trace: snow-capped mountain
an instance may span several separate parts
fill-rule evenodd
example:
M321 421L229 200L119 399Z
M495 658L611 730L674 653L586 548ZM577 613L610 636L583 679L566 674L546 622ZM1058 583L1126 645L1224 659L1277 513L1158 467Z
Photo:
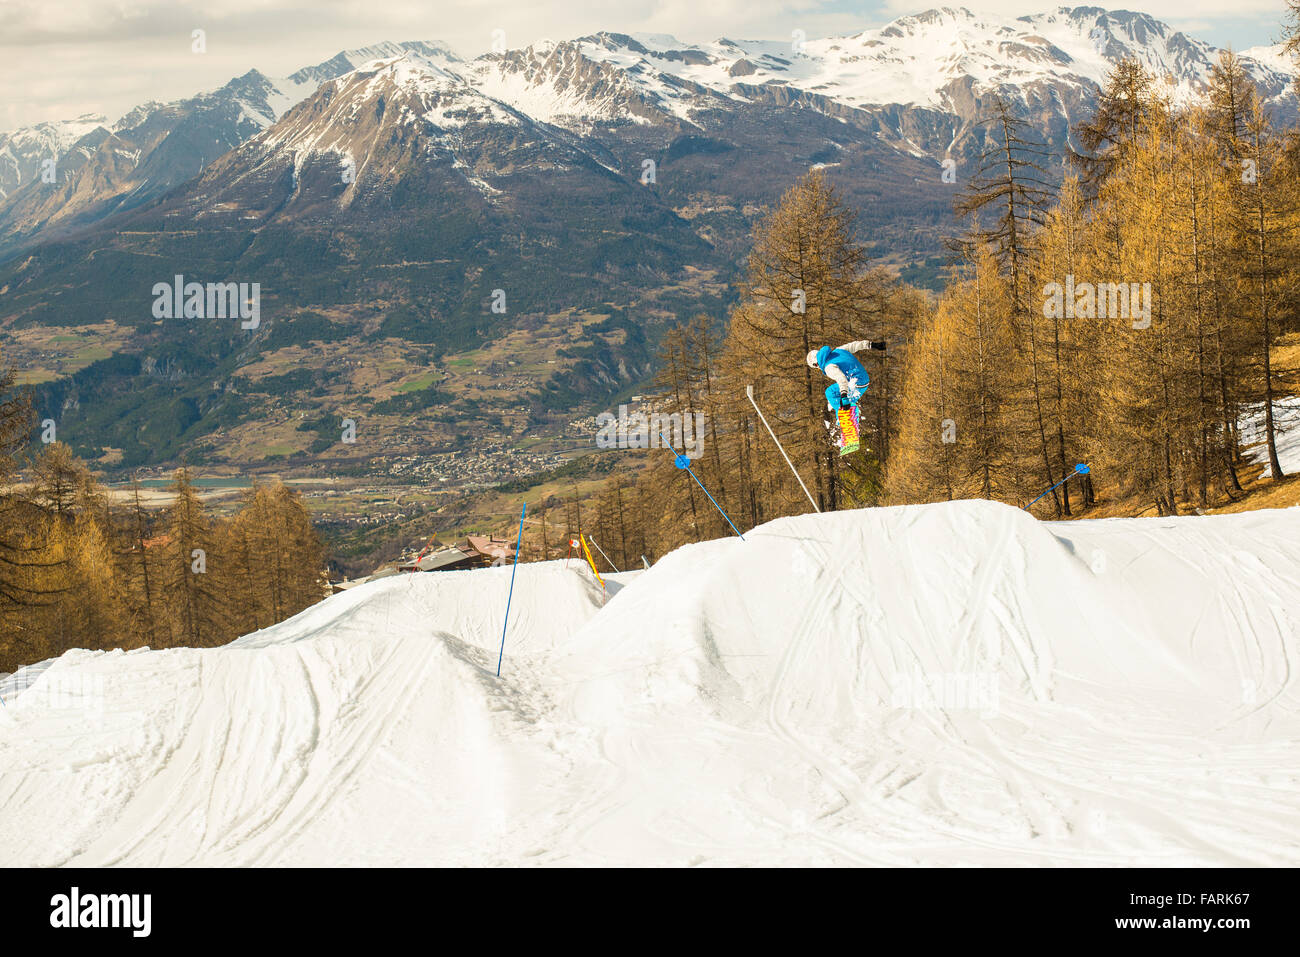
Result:
M297 169L312 151L346 154L358 162L358 119L364 102L400 100L398 118L427 125L446 141L446 131L473 126L529 126L552 139L561 131L597 141L585 149L597 162L609 164L609 130L636 126L712 135L729 126L734 115L765 108L809 109L870 134L906 154L938 160L976 150L977 124L993 95L1010 98L1053 146L1063 146L1071 126L1084 116L1109 71L1123 58L1134 58L1171 83L1175 96L1186 100L1205 88L1218 50L1145 14L1087 6L1016 18L974 13L965 8L938 8L850 36L772 41L722 39L688 44L669 36L602 33L562 42L547 41L466 61L441 44L423 42L387 43L341 52L328 60L278 79L253 71L212 92L170 104L146 103L110 125L97 116L0 134L0 253L138 206L197 176L214 160L264 133L258 148L291 151ZM1246 68L1273 108L1294 116L1293 67L1276 46L1241 53ZM59 181L53 188L39 179L41 160L58 157ZM313 102L331 83L326 103Z
M84 137L102 128L107 121L102 115L88 114L69 121L47 122L5 133L0 133L0 202L20 185L40 175L42 160L63 155Z
M1017 18L976 14L965 8L944 8L898 19L887 25L851 36L799 41L742 41L723 38L706 44L685 44L670 36L603 33L564 43L544 43L518 51L478 58L470 67L469 78L478 89L539 119L581 131L590 123L620 118L643 123L664 115L705 127L707 112L761 102L788 104L798 102L857 123L878 124L878 132L904 149L941 157L957 149L990 96L999 95L1019 104L1032 119L1036 112L1047 136L1076 122L1117 62L1131 57L1171 84L1174 98L1186 102L1206 89L1218 50L1145 14L1082 7ZM1293 73L1279 47L1257 48L1242 56L1244 66L1271 105L1294 114ZM957 122L916 121L925 113L944 115Z
M897 19L886 26L852 36L781 43L740 42L724 39L699 46L685 46L669 37L615 37L605 34L578 42L586 55L630 69L639 66L737 96L745 88L772 84L788 86L859 108L897 104L948 110L961 108L949 89L969 82L976 94L997 91L1012 94L1039 83L1099 86L1120 59L1135 58L1157 76L1169 76L1185 96L1205 88L1218 50L1145 14L1080 7L1013 19L974 13L965 8L943 8ZM1276 55L1248 61L1247 69L1270 98L1281 94L1288 80Z
M411 173L401 156L441 157L484 197L504 195L518 170L520 136L537 148L528 160L552 167L601 166L624 177L645 158L675 151L745 149L750 171L761 176L773 150L766 134L778 110L794 123L835 121L841 134L802 130L801 137L821 141L824 162L841 163L840 151L870 139L917 159L969 158L981 147L981 122L994 96L1011 100L1051 146L1063 154L1073 125L1086 116L1109 71L1122 59L1135 58L1169 83L1174 97L1187 101L1205 88L1219 51L1144 14L1077 8L1012 19L944 7L849 37L787 42L722 40L688 45L668 36L607 33L484 55L467 62L432 44L379 47L384 56L328 80L275 124L256 134L205 176L199 194L211 201L191 212L260 207L255 197L231 197L230 187L255 173L292 167L294 187L285 204L300 202L299 177L312 156L327 165L349 164L358 180L374 176L391 183ZM1295 110L1290 76L1280 70L1278 56L1243 59L1263 95L1279 110ZM464 160L466 144L483 142L493 128L519 131L505 137L509 159L481 150L475 163ZM338 176L324 176L326 194L347 207L359 191L341 188ZM337 57L313 73L295 74L300 85L355 61L355 54Z
M435 45L415 42L384 44L344 51L327 61L282 78L271 78L254 69L213 91L171 103L151 102L139 105L112 123L101 116L85 116L73 121L43 124L0 135L0 251L56 235L70 228L92 224L116 212L134 208L195 177L208 164L271 125L325 82L383 56L411 55L455 61L455 54ZM54 162L57 180L53 183L42 181L42 163Z
M292 74L283 81L282 85L291 86L296 90L312 92L322 83L343 75L371 61L402 56L407 54L433 64L448 65L462 62L459 56L448 47L440 44L420 41L411 41L400 43L386 42L340 52L329 60L314 66L304 68Z
M709 108L724 108L732 97L728 90L700 83L683 74L672 72L672 55L703 62L703 52L660 51L665 55L654 56L634 38L616 34L602 34L577 40L561 42L543 41L523 49L481 57L471 65L466 77L477 88L540 121L582 132L590 131L591 124L625 121L639 124L670 123L677 119L689 123L693 114Z
M670 36L602 33L563 43L544 42L519 51L481 57L468 67L467 78L480 90L538 119L563 125L584 120L647 119L645 107L690 121L701 110L718 107L716 94L736 104L786 88L860 110L902 106L961 113L970 94L1000 93L1025 102L1042 86L1061 86L1092 94L1121 59L1134 58L1158 76L1171 78L1177 95L1187 99L1205 89L1219 50L1145 14L1080 7L1012 19L974 13L964 8L944 8L897 19L886 26L851 36L801 41L741 41L723 38L706 44L686 44ZM1279 46L1256 48L1241 55L1249 74L1272 102L1284 99L1293 74Z
M1293 60L1284 50L1284 44L1280 42L1274 44L1247 48L1239 53L1245 59L1254 61L1270 68L1281 75L1294 77L1296 66Z

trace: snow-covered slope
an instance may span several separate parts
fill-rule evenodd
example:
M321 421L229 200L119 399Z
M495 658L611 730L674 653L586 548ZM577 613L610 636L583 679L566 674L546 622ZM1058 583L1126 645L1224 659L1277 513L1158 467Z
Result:
M1271 68L1284 75L1292 75L1296 74L1296 65L1294 59L1284 51L1284 44L1280 42L1273 44L1248 48L1242 51L1240 55L1244 58L1260 63Z
M1274 400L1275 444L1283 474L1290 476L1300 472L1300 396L1285 396ZM1241 423L1243 445L1247 446L1245 456L1246 460L1263 466L1262 477L1270 477L1272 472L1268 457L1264 426L1264 417L1261 405L1251 409L1250 414L1244 417Z
M219 649L64 655L0 710L0 860L4 864L1127 864L1300 864L1300 691L1300 509L1187 519L1124 519L1044 525L1005 505L962 502L782 519L736 538L681 548L604 600L575 562L519 568L502 678L494 675L510 568L386 579L335 596L285 623Z
M61 156L79 141L104 125L106 121L104 116L88 114L74 120L42 123L8 132L0 132L0 201L25 182L40 175L42 160Z

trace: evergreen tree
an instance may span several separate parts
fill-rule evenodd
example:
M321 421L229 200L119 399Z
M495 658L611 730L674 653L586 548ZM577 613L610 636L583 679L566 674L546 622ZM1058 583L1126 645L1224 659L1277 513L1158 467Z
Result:
M1075 132L1084 151L1071 151L1070 159L1080 167L1085 194L1095 195L1101 184L1118 169L1132 160L1144 130L1152 125L1154 104L1154 77L1135 59L1127 58L1120 61L1108 75L1091 118L1075 126Z

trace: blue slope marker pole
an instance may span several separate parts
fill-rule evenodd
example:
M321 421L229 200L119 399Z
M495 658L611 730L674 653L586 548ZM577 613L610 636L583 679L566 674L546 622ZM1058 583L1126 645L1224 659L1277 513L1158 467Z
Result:
M501 646L496 674L499 678L503 658L505 637L514 584L522 541L524 518L526 514L526 502L521 511L521 518L516 548L515 562L512 568L511 582L509 590Z
M660 431L660 436L674 453L675 457L674 465L679 469L686 470L696 482L704 493L732 528L740 539L744 541L743 536L721 507L703 485L690 467L690 458L683 454L677 454L676 450L669 439Z
M1024 507L1026 511L1034 504L1059 487L1067 482L1076 475L1086 474L1090 474L1090 467L1086 464L1081 463L1076 465L1075 470L1069 474L1066 478L1054 485Z

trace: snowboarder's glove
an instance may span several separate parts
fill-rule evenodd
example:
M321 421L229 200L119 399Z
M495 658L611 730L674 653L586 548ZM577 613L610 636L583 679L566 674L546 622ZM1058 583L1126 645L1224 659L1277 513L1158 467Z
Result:
M870 346L872 350L881 351L886 351L887 344L885 340L873 340Z

